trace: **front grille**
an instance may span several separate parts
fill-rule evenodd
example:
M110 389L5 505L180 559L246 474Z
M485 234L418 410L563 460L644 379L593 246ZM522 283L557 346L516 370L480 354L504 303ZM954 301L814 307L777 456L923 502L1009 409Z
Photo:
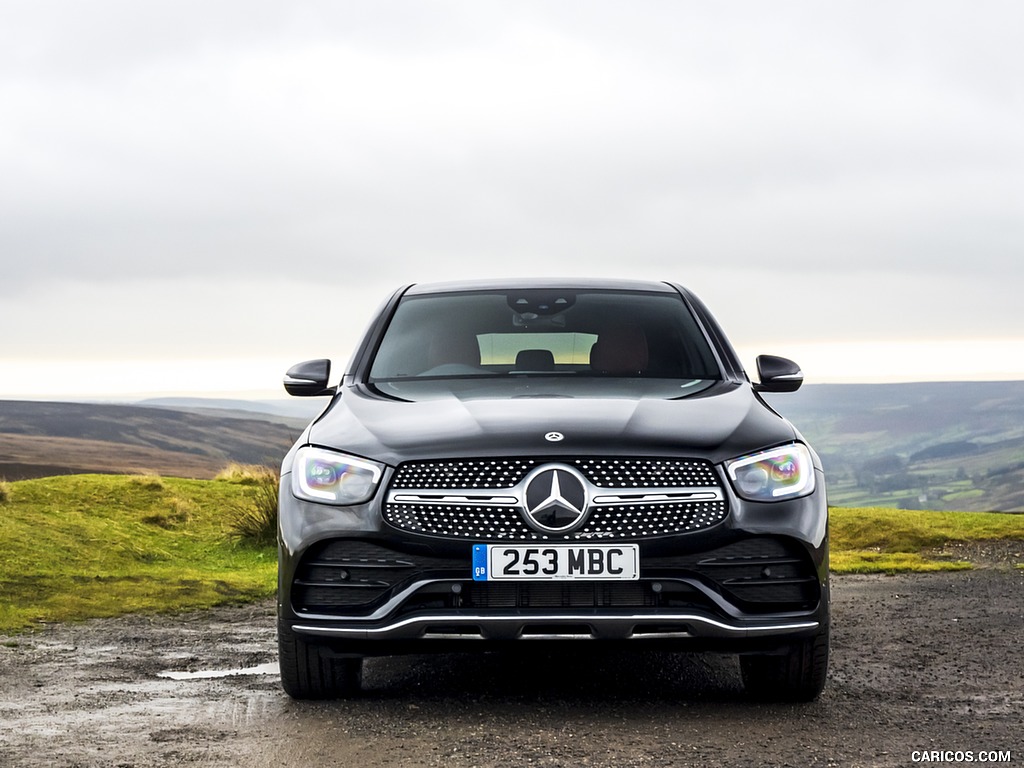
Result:
M528 527L518 509L506 507L466 506L431 504L393 503L387 505L385 519L394 527L414 533L479 541L500 540L576 540L633 539L697 531L715 525L726 518L727 508L724 500L710 502L672 503L620 506L594 509L584 526L569 535L542 534Z
M568 459L506 459L410 461L397 467L384 508L384 520L395 528L415 534L479 541L637 539L692 532L712 527L727 519L728 509L717 473L709 462L696 459L629 458L596 457ZM546 533L532 529L524 518L521 496L514 495L530 471L547 463L566 464L577 469L597 492L609 489L639 493L647 489L679 491L708 491L702 498L641 501L636 503L592 504L585 524L569 534ZM453 492L468 495L454 504L446 495ZM422 499L400 498L404 492L416 492Z

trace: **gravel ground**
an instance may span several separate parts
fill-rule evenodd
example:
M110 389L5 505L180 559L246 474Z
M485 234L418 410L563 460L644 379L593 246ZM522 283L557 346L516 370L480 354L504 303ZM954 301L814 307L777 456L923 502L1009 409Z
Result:
M574 645L564 652L525 656L498 654L377 659L366 662L365 697L349 702L305 703L290 701L278 687L272 603L173 617L132 617L51 627L33 634L0 639L0 766L364 766L907 766L921 763L915 751L969 751L978 763L983 751L1010 752L1009 765L1024 765L1024 684L1019 649L1024 627L1024 572L1003 566L951 574L836 577L833 582L834 624L830 681L819 702L802 705L763 705L744 699L735 657L632 653Z

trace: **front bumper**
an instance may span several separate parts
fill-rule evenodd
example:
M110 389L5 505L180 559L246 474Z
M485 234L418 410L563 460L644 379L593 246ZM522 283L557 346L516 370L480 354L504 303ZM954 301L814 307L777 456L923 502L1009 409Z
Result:
M473 582L470 542L396 532L385 523L373 503L340 511L294 499L283 482L278 619L289 631L316 639L340 655L366 656L429 651L487 649L507 642L581 640L640 642L644 647L662 642L695 650L770 652L796 639L820 634L828 625L828 554L824 486L810 496L776 504L748 504L731 497L728 520L704 532L640 539L640 580L628 582Z

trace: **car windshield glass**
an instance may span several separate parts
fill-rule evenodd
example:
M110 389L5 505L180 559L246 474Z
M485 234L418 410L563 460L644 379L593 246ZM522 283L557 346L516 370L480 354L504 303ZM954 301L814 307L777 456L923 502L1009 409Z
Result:
M402 299L381 342L370 370L369 382L384 393L414 399L452 394L459 396L514 396L528 388L536 396L624 396L682 397L702 390L721 377L715 356L690 311L677 294L628 291L580 291L547 289L412 295Z

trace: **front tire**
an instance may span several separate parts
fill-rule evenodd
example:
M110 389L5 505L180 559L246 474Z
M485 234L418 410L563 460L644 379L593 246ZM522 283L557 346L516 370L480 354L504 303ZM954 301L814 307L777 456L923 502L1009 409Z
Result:
M827 626L814 637L794 643L784 655L753 655L740 657L740 668L745 689L752 697L762 700L805 702L814 701L823 690L826 681L829 651L829 630Z
M283 623L278 624L279 658L282 686L289 696L296 699L317 699L348 698L357 696L361 690L363 658L343 658L336 655L328 646L308 641L295 633Z

